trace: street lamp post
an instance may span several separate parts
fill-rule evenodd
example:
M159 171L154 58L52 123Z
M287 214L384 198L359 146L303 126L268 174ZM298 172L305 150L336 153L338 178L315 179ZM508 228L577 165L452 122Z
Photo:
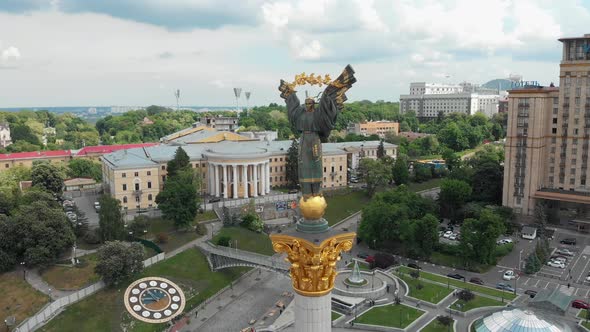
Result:
M521 249L519 253L519 265L517 270L519 270L520 271L522 267L522 254L524 249Z
M23 268L23 279L26 280L26 272L25 263L24 261L20 263Z

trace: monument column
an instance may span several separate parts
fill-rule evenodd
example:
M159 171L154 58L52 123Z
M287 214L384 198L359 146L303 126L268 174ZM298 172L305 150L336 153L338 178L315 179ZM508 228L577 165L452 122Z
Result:
M228 197L228 183L229 185L228 178L227 165L223 164L222 166L223 170L223 196L226 200Z
M261 163L257 166L259 166L260 176L260 194L263 196L267 195L266 194L266 189L265 191L266 183L266 179L264 175L264 172L263 163Z
M232 186L233 190L233 194L232 198L235 199L237 199L238 193L237 188L238 190L238 179L237 166L236 164L232 164L233 177L232 181L233 185Z
M253 197L257 197L258 195L258 177L257 168L257 164L253 164L252 167L253 173L252 171L253 177Z
M243 194L244 194L243 198L248 198L248 187L247 182L248 184L247 177L247 164L243 164L241 165L242 169L242 176Z
M267 183L266 190L267 194L270 193L270 165L269 161L266 161L265 166L266 178L267 180L266 185Z

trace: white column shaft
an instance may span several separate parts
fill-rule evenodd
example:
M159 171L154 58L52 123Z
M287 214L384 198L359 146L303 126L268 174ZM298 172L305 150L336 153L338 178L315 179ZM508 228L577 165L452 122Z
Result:
M270 164L268 161L265 163L266 181L266 192L267 194L270 193Z
M213 165L214 169L214 173L215 191L215 196L218 197L220 196L220 187L219 170L219 166L216 164Z
M233 184L232 186L233 190L233 198L236 199L238 195L237 193L238 185L238 180L237 165L235 164L232 165L233 175L233 180L232 178Z
M258 181L257 164L253 164L255 165L252 165L253 175L253 197L257 197L258 195Z
M228 178L227 165L222 165L223 169L223 189L224 198L228 198L228 183L229 185Z
M308 297L299 295L296 291L294 295L295 307L295 332L327 332L331 331L331 293L318 297Z
M243 164L245 165L242 165L242 178L243 192L244 198L248 198L248 187L247 182L248 184L247 177L247 165Z

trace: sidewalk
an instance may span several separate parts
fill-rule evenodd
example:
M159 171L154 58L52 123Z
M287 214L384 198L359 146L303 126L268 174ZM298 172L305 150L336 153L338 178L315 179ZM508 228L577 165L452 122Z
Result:
M52 300L55 300L65 296L67 296L77 291L64 291L55 289L50 285L43 280L37 269L31 269L29 270L25 270L25 278L28 283L34 288L43 293L51 297Z

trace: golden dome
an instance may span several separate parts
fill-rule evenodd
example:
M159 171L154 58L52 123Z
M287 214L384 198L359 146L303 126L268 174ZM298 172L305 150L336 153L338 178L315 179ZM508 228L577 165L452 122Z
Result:
M313 196L306 199L302 197L299 202L300 210L304 218L308 220L316 220L322 218L325 212L327 204L323 196Z

